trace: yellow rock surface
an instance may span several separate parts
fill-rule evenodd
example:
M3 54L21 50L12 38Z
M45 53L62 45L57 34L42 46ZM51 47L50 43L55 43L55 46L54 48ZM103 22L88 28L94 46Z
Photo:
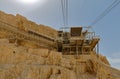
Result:
M22 30L29 31L27 30L31 30L35 32L39 33L43 35L46 35L53 38L56 38L57 34L57 31L56 30L49 27L41 24L42 25L39 25L29 20L28 20L24 17L18 14L16 16L9 14L3 13L5 12L0 11L0 22L3 22L13 26L14 27L16 27Z
M4 32L1 28L0 35L0 79L120 79L120 71L116 69L111 67L108 61L105 56L99 55L92 51L91 54L87 55L83 55L83 54L78 56L74 55L62 55L62 53L61 52L57 52L54 50L45 48L41 48L36 46L31 43L31 41L22 40L17 40L22 45L17 44L15 39L11 39L13 40L2 38L6 35L8 35L8 33ZM35 23L28 20L22 16L18 14L15 16L14 16L10 14L5 14L4 12L0 12L0 21L4 22L18 28L18 29L26 31L31 30L51 37L56 38L57 34L57 31L49 27L42 25L35 24Z
M46 49L41 48L39 49L30 48L22 46L17 46L14 44L8 43L10 42L6 39L1 39L0 42L0 79L119 79L120 77L120 71L110 67L110 65L105 62L104 63L102 58L101 60L102 55L101 54L99 59L95 54L87 55L82 55L76 58L73 54L73 56L63 56L61 53ZM103 60L107 61L106 58Z

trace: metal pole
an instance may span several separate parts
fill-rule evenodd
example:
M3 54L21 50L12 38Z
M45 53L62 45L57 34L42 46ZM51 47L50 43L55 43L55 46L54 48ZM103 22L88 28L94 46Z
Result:
M97 45L97 52L99 55L99 42Z

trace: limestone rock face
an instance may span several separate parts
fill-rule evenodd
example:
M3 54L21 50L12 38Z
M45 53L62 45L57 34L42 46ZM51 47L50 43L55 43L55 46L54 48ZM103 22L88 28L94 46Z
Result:
M39 33L43 35L46 35L53 38L56 38L57 34L57 31L56 30L44 25L39 25L33 22L28 20L24 17L18 14L16 16L9 14L3 13L5 12L0 11L0 22L3 22L9 24L7 25L12 25L10 26L16 27L22 30L29 31L30 30L31 31L35 31L33 32Z
M119 79L120 77L120 71L110 67L110 65L105 62L106 61L107 61L105 57L105 61L101 60L101 58L98 58L95 54L87 55L80 55L76 60L76 57L73 55L62 55L61 53L50 50L43 48L36 49L22 46L17 46L14 44L8 43L10 42L6 39L1 39L0 42L0 79ZM102 55L99 55L103 58Z
M20 40L18 38L16 45L16 39L10 39L5 38L5 36L10 35L12 35L3 31L5 30L0 28L0 79L120 79L120 71L116 69L111 67L105 56L104 56L97 54L93 51L90 54L86 55L82 54L77 56L75 55L62 55L62 53L60 52L56 52L55 50L44 48L38 47L31 42L32 41ZM35 24L35 23L28 20L24 17L18 14L15 16L8 14L3 13L5 12L0 12L0 25L1 27L1 22L7 23L9 25L23 31L27 31L31 30L44 35L49 36L53 38L56 38L57 34L57 31L53 29L46 26L42 25ZM21 43L21 45L18 44L19 43Z

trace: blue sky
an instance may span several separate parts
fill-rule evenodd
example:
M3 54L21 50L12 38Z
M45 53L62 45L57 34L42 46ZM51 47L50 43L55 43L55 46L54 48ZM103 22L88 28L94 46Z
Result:
M0 10L5 12L7 13L14 14L14 15L19 13L20 14L37 23L47 25L52 27L58 29L63 26L63 23L62 14L60 0L44 0L44 2L42 4L39 2L43 0L39 0L36 4L25 4L18 2L21 0L0 0ZM120 32L120 5L119 5L116 7L108 14L101 20L96 24L93 27L96 33L96 34L100 35L101 39L100 44L100 53L106 56L109 60L112 66L120 69ZM68 26L89 26L95 19L98 16L115 0L69 0L69 9Z

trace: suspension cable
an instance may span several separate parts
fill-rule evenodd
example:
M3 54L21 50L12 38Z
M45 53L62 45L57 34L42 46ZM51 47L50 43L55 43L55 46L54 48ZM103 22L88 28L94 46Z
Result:
M64 2L65 1L61 0L62 12L64 25L65 27L65 20L64 9Z
M68 23L68 0L61 0L62 11L63 19L63 23L64 25L62 26L67 27Z
M90 25L91 26L93 26L94 25L102 19L110 12L120 3L120 0L115 0L112 4L105 9L104 12L99 15Z

